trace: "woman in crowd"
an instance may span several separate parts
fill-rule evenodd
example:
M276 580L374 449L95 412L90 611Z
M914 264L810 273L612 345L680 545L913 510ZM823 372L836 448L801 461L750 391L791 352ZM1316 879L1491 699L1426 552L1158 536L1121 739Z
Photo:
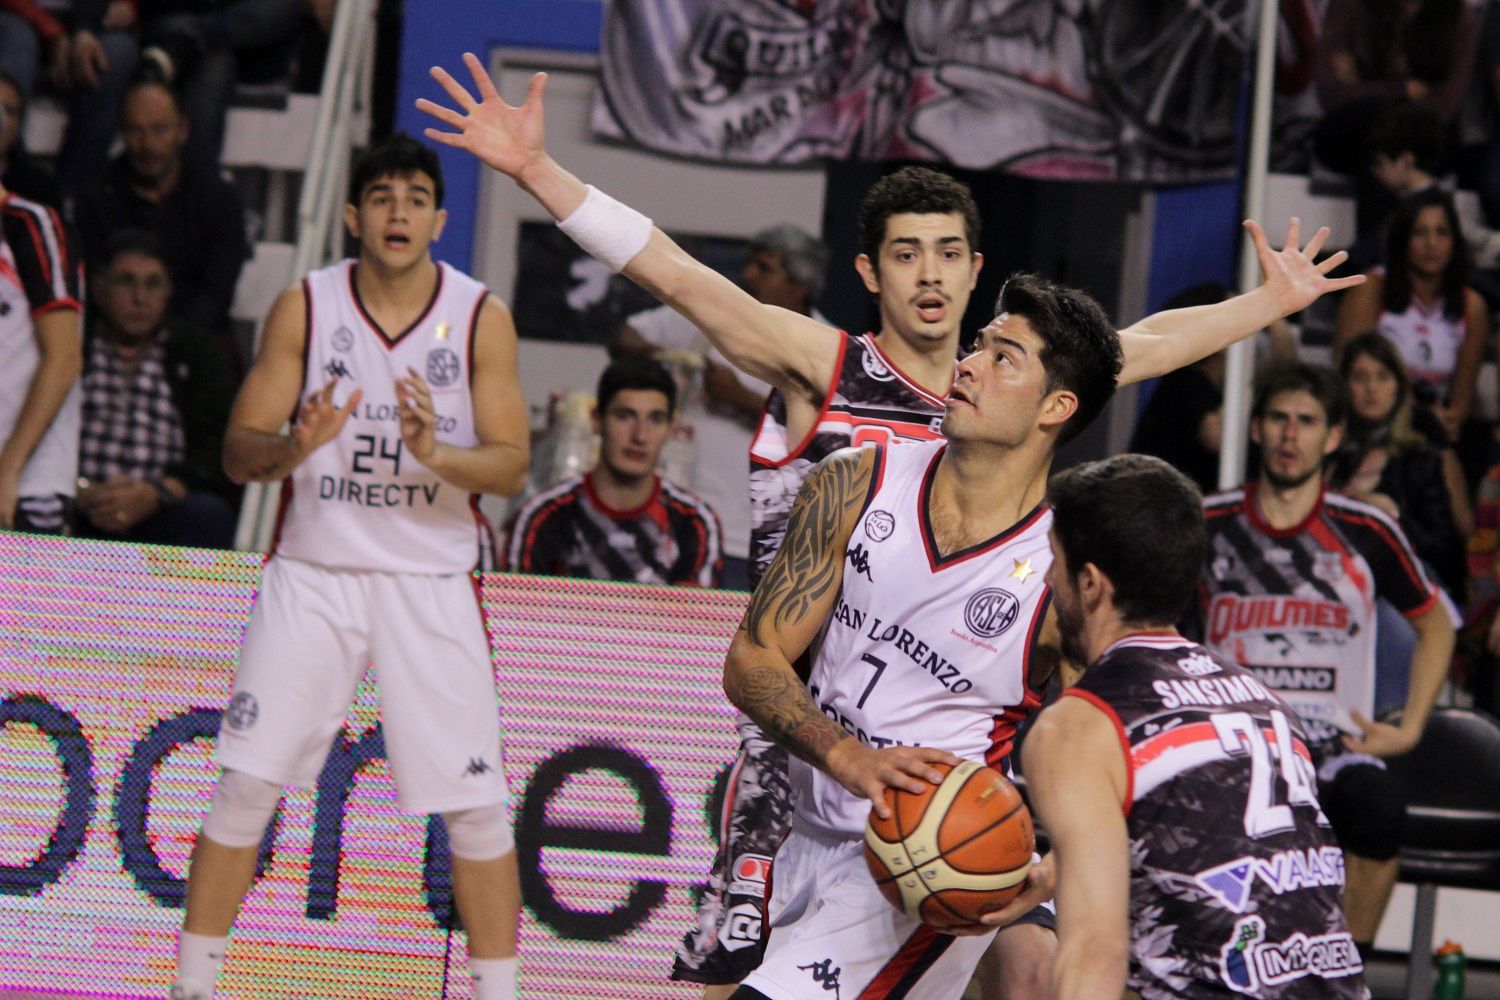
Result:
M1449 441L1456 441L1471 411L1477 375L1489 327L1489 312L1481 297L1466 285L1468 260L1452 198L1448 193L1434 188L1405 198L1391 219L1386 239L1386 266L1369 271L1369 281L1349 291L1341 303L1335 325L1335 356L1341 356L1355 336L1375 328L1395 347L1409 374L1412 397L1437 417Z

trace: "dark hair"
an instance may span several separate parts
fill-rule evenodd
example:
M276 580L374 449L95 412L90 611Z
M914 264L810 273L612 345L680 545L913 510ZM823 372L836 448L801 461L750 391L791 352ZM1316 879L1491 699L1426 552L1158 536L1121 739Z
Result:
M1370 37L1386 47L1377 58L1382 64L1399 50L1414 77L1429 84L1438 84L1446 80L1451 73L1459 71L1456 65L1457 36L1463 21L1463 0L1424 0L1405 27L1401 24L1403 0L1365 0L1364 18L1370 22ZM1384 66L1371 67L1379 72Z
M167 96L179 119L185 118L185 113L181 97L172 87L156 79L140 79L130 84L123 93L120 103L120 110L122 117L124 109L133 95L138 92L149 89L159 90Z
M1378 119L1367 139L1371 161L1377 153L1393 160L1404 153L1410 153L1417 167L1429 174L1442 174L1446 159L1446 137L1443 122L1430 111L1415 105L1402 105L1392 109Z
M1430 189L1408 196L1399 203L1389 220L1386 243L1385 280L1382 303L1385 311L1399 314L1410 308L1412 293L1408 259L1410 242L1419 214L1426 208L1439 206L1443 211L1452 235L1453 251L1441 277L1440 286L1444 304L1443 313L1450 318L1462 317L1465 312L1465 286L1469 269L1467 247L1462 234L1456 209L1451 195L1439 189Z
M1392 374L1397 384L1397 392L1392 411L1379 424L1369 424L1350 407L1348 429L1334 462L1332 475L1337 486L1346 483L1370 448L1379 445L1387 446L1394 455L1425 445L1427 439L1412 426L1413 403L1411 379L1404 360L1393 344L1376 330L1358 334L1346 344L1339 359L1338 372L1347 387L1354 363L1362 357L1368 357Z
M662 392L667 399L669 413L675 413L677 389L676 381L664 366L651 358L641 357L623 357L611 362L600 376L596 391L596 410L602 415L617 394L624 390L652 390Z
M996 305L996 314L1007 313L1024 318L1043 341L1039 359L1047 375L1046 393L1063 387L1077 395L1078 409L1059 432L1059 445L1073 439L1087 427L1111 399L1124 359L1117 331L1100 305L1086 293L1032 274L1019 273L1011 275L1002 287Z
M1291 363L1272 367L1257 381L1251 416L1261 418L1271 398L1286 392L1305 391L1321 405L1329 427L1341 425L1345 422L1348 406L1347 391L1341 378L1328 368L1304 363Z
M971 253L978 250L981 231L978 208L968 187L950 176L927 168L909 166L883 177L873 185L861 204L859 226L861 252L878 265L879 251L886 234L886 223L891 216L898 214L957 214L961 216Z
M441 209L444 197L444 185L440 161L435 151L404 133L395 133L365 151L356 161L351 171L348 198L349 204L358 206L367 187L382 178L393 177L408 178L418 172L426 173L434 183L433 195L435 206Z
M829 251L820 240L796 226L783 225L762 230L753 236L748 247L748 253L767 252L779 254L782 266L791 281L807 286L809 301L816 301L822 293Z
M1047 492L1053 515L1053 529L1070 577L1092 562L1114 586L1114 603L1125 621L1143 625L1175 625L1190 602L1206 561L1207 537L1200 492L1192 481L1161 459L1139 454L1127 454L1076 466L1052 476Z
M106 242L100 264L100 270L107 269L123 254L132 253L152 258L170 271L170 267L163 243L156 235L148 231L137 229L122 229L111 235Z

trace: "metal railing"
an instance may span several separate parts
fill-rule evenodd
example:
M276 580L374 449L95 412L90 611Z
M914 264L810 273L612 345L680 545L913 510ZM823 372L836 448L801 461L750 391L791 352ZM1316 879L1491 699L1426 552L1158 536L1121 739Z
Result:
M290 278L297 278L341 255L344 235L342 214L352 149L368 141L376 0L341 0L335 12L321 87L316 125L297 210L297 235ZM245 490L235 540L237 549L263 551L269 547L280 501L281 483L250 483Z

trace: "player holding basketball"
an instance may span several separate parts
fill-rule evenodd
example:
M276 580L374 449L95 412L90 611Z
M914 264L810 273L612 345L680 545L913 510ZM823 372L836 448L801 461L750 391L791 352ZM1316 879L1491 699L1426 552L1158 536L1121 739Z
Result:
M1319 806L1308 737L1299 716L1250 671L1178 634L1174 626L1194 595L1208 547L1200 496L1191 481L1157 458L1127 455L1063 471L1050 482L1052 560L1048 573L1064 654L1088 668L1058 702L1041 713L1024 744L1025 770L1033 808L1050 835L1058 868L1059 950L1053 982L1055 998L1080 1000L1120 996L1127 982L1146 1000L1222 997L1365 998L1361 958L1340 908L1345 862Z
M772 550L783 519L775 497L790 498L813 460L846 444L933 437L954 372L961 317L982 261L976 251L978 218L965 188L931 170L890 177L867 204L862 226L867 251L855 264L879 301L883 328L875 337L853 338L794 312L763 305L720 275L690 258L648 219L583 183L547 156L543 146L542 105L543 74L535 77L524 105L507 106L473 55L465 55L480 101L439 68L432 71L460 110L420 100L418 106L455 131L427 130L430 137L465 150L514 179L543 205L582 247L684 314L737 367L775 386L785 413L779 419L774 401L756 441L752 471L757 537L770 540L760 551ZM1330 283L1323 277L1342 257L1311 265L1324 233L1300 252L1294 228L1289 250L1272 255L1271 280L1263 289L1219 305L1157 315L1122 332L1126 382L1159 374L1225 346L1351 279ZM773 755L740 761L734 801L760 811L731 820L726 839L750 830L767 854L786 826L785 787ZM726 950L705 956L715 939L711 910L692 950L681 956L677 972L704 982L731 983L756 963L759 942L735 935L738 926L725 922L715 938ZM1035 955L1035 941L1017 946L1023 956ZM729 843L721 861L745 847ZM726 909L711 891L705 905ZM1035 927L1001 936L1021 938Z
M506 309L476 281L431 258L429 248L444 226L438 157L407 136L398 136L370 150L354 167L345 218L360 255L314 273L279 298L267 320L261 350L235 403L225 444L225 468L236 482L285 480L282 518L247 632L217 751L223 771L192 856L174 1000L210 997L234 919L253 878L258 846L285 785L313 785L367 664L373 662L381 690L383 735L401 806L406 812L443 814L451 842L455 902L469 939L470 967L478 1000L511 1000L515 995L515 943L519 895L491 663L472 576L489 534L473 505L479 493L513 494L521 488L528 460L527 426L517 380L515 332Z

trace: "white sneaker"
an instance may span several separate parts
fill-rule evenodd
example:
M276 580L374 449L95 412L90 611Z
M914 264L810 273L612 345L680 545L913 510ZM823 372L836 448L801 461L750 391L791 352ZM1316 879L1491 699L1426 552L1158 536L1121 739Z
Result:
M168 1000L211 1000L211 992L195 980L178 979L172 986L168 995Z

